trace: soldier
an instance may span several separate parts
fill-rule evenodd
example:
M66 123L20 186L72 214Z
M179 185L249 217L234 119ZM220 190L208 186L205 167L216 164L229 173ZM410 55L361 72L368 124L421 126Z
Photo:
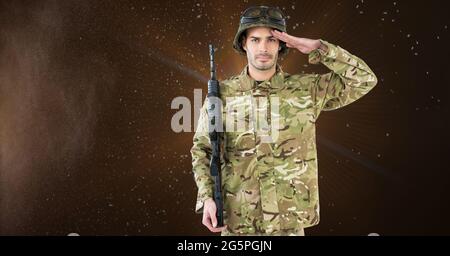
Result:
M304 228L319 224L318 169L316 143L315 124L321 112L338 109L355 101L369 92L377 83L376 76L364 61L338 46L321 39L316 40L292 36L286 33L286 24L284 16L278 8L262 6L249 7L242 13L238 30L234 40L233 46L238 52L247 56L248 63L241 73L220 83L221 97L223 104L223 121L226 125L223 141L223 159L221 172L224 197L224 227L217 227L216 206L213 199L213 181L210 175L209 164L211 148L207 130L208 122L206 103L201 109L200 116L191 151L194 177L198 188L198 193L195 211L203 214L202 223L212 232L219 232L223 235L304 235ZM308 55L309 64L321 63L331 70L328 74L299 74L291 75L283 71L277 62L279 56L287 54L290 47ZM256 129L255 116L262 117L266 124L277 123L276 129ZM237 118L244 122L246 128L236 131L228 128L237 121L232 118ZM278 107L273 107L272 102L279 102ZM261 115L260 111L265 111L270 114ZM272 141L267 141L267 136L271 137Z

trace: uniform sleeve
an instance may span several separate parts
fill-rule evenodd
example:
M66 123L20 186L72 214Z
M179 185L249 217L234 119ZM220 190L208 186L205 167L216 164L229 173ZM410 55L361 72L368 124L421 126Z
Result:
M308 63L315 64L321 63L331 70L331 72L317 76L313 83L313 92L314 98L319 104L322 110L328 111L337 109L347 105L357 100L374 88L377 83L377 78L373 72L364 61L348 52L340 47L327 42L323 40L319 40L329 48L325 51L319 49L312 51L309 55Z
M210 162L212 151L210 140L208 132L208 118L206 106L206 100L201 109L198 122L198 126L193 138L193 146L190 151L191 152L194 178L198 189L197 200L195 210L196 213L202 213L204 201L209 198L213 198L213 189L214 183L212 178L210 174Z

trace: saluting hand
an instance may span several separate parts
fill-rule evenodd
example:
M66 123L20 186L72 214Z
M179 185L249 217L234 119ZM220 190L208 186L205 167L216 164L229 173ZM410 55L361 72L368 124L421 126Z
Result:
M290 48L295 48L299 50L301 52L305 54L308 54L314 50L318 49L323 44L319 41L321 40L316 40L312 39L296 37L288 34L284 32L281 32L276 30L272 30L271 32L274 37L286 43L286 46Z

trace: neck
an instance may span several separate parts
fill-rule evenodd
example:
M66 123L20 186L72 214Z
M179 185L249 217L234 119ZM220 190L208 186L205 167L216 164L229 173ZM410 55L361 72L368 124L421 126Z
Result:
M259 70L252 66L253 65L248 65L248 72L250 77L257 81L264 81L269 79L275 74L276 70L276 65L274 65L271 69L267 70Z

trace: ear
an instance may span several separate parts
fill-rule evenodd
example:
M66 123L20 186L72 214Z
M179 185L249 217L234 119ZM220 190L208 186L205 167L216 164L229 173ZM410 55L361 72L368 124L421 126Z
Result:
M247 41L245 35L242 40L242 48L246 51L247 51L246 42Z

